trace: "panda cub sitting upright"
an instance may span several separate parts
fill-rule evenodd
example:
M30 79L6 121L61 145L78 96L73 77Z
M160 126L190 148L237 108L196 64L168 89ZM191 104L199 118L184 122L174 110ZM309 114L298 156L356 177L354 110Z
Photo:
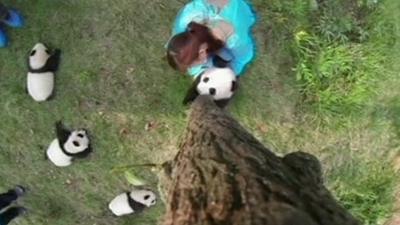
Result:
M219 107L225 107L233 96L237 88L237 79L235 74L233 70L228 67L219 68L217 67L213 67L208 69L196 78L191 87L188 91L183 103L187 104L195 100L198 95L211 95L215 102Z
M130 192L126 192L119 195L114 198L109 204L109 208L114 215L118 216L122 216L143 211L146 207L150 207L156 204L156 197L155 193L150 190L143 189L139 190L134 190Z
M27 91L29 94L35 101L40 102L48 100L52 96L54 88L54 73L58 68L60 56L61 51L56 49L52 54L45 45L41 43L37 43L30 52L28 60L27 88Z
M91 146L89 137L87 131L83 129L80 129L72 131L66 129L63 125L61 121L56 123L56 130L57 138L54 140L52 142L48 148L46 153L46 157L54 164L59 167L65 167L71 165L73 160L76 158L84 158L88 156L91 152Z

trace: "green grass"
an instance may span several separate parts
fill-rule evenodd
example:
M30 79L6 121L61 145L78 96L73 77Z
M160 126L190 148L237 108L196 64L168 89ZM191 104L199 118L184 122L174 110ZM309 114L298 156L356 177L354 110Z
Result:
M107 203L117 194L130 188L122 173L111 173L113 167L132 164L157 163L173 158L186 124L186 108L180 104L191 79L174 72L163 59L165 42L169 38L172 20L185 1L135 1L121 0L116 3L101 0L85 1L22 0L16 1L3 1L18 8L26 15L27 26L20 30L8 30L12 46L0 50L0 169L1 191L18 183L29 187L30 192L23 202L31 211L30 215L20 219L20 224L50 224L59 225L82 224L130 224L145 225L156 224L163 212L162 203L142 214L119 219L113 218L107 210ZM385 0L379 13L369 12L363 22L343 26L351 30L361 27L368 30L369 44L360 41L358 49L346 48L346 40L320 36L324 34L322 29L335 24L330 20L315 24L315 5L303 1L255 0L254 4L260 18L255 31L258 46L258 57L241 81L241 89L230 108L234 116L264 143L280 154L300 149L315 154L323 164L328 185L354 214L370 224L377 224L387 217L392 203L392 187L395 176L388 165L399 150L400 126L400 80L398 76L400 61L399 43L393 44L400 34L398 13L399 3L395 0ZM319 37L324 56L344 61L356 73L360 72L359 67L353 67L359 51L365 52L362 59L371 59L374 54L384 52L390 59L381 63L385 70L378 70L367 85L373 93L355 103L339 104L337 100L328 101L329 110L315 111L309 101L305 101L303 83L296 79L296 67L300 61L296 54L295 37L303 29ZM54 101L37 104L25 94L24 87L26 76L26 55L38 40L62 50L62 63L57 76L57 92ZM63 169L56 168L43 158L43 150L54 138L53 123L61 118L68 126L88 128L94 135L94 153L90 158ZM149 187L156 188L156 178L146 169L134 171L149 182ZM369 208L372 200L378 197L380 209L371 214ZM348 35L348 30L334 28L334 34L339 37ZM325 48L336 43L340 48L331 53ZM334 79L332 67L327 67L326 74ZM151 130L144 129L149 121L155 124ZM351 92L361 86L355 84L347 88ZM330 111L332 105L338 108L333 117ZM386 184L383 190L375 188L382 182ZM387 20L393 20L392 27L387 27ZM387 29L394 29L394 34L388 34ZM313 66L320 66L317 60Z
M382 3L373 3L335 0L327 2L318 9L311 17L313 21L311 26L307 27L306 24L302 24L303 28L295 34L295 42L293 50L296 54L297 64L295 69L297 78L300 83L305 105L322 116L345 117L355 112L356 114L376 92L377 74L384 74L388 73L385 67L389 58L388 53L393 46L394 27L392 18L379 16L385 11Z
M390 164L382 165L381 162L374 160L370 161L364 160L355 160L353 159L346 162L346 165L333 172L331 188L334 189L338 198L346 208L349 208L354 215L362 220L364 225L370 225L385 222L385 218L391 213L391 208L389 206L393 204L393 193L395 186L395 180L392 178L396 176ZM358 169L354 171L353 167L358 167Z

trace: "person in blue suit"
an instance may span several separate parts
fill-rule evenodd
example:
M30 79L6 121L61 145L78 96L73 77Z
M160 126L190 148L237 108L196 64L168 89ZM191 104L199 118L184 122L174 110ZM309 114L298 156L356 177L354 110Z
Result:
M24 23L24 20L22 16L18 11L14 9L8 8L1 3L0 4L0 48L5 47L8 45L8 38L5 31L5 26L13 27L14 28L18 28L23 27Z
M28 211L23 207L16 206L10 207L9 207L12 203L16 201L17 199L25 194L25 188L21 186L16 186L15 188L10 190L6 193L0 194L0 225L6 225L14 219L19 216L26 213Z
M255 42L251 32L252 27L256 21L256 16L249 3L245 0L193 0L185 6L179 13L175 21L172 32L173 36L169 41L167 45L167 58L170 65L174 68L181 71L186 71L191 75L195 77L208 68L212 67L216 62L226 62L238 77L244 72L247 65L251 62L255 55Z

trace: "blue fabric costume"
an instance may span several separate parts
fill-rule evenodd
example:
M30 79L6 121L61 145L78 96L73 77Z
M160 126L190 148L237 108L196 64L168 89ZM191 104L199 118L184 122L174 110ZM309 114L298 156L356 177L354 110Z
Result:
M230 61L230 66L238 77L243 73L246 66L255 56L255 42L251 34L251 28L254 24L256 20L256 16L249 4L244 0L229 0L228 4L218 11L217 7L209 3L208 0L194 0L187 4L179 13L175 21L173 31L173 35L186 31L188 24L193 21L201 23L205 21L222 20L230 23L234 29L234 33L230 36L225 44L225 47L218 55L224 59ZM205 64L198 65L191 67L188 71L190 75L197 76L207 68L212 67L212 60L210 57Z
M21 14L17 10L13 9L9 9L6 7L1 3L0 4L0 48L5 47L6 47L8 43L8 39L5 31L3 27L3 25L7 25L14 28L18 28L23 27L24 23L24 20Z

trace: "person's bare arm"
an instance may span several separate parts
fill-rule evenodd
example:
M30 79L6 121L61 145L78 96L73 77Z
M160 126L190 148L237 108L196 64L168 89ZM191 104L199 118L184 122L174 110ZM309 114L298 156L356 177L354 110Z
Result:
M228 22L223 20L219 20L211 22L210 27L211 30L213 35L218 39L224 42L226 42L229 37L234 33L234 29L232 25Z

